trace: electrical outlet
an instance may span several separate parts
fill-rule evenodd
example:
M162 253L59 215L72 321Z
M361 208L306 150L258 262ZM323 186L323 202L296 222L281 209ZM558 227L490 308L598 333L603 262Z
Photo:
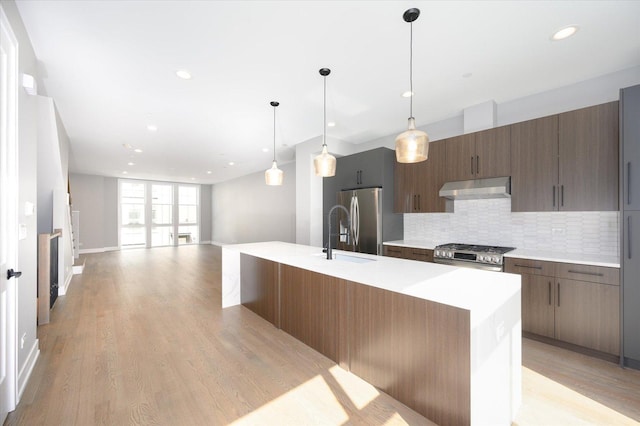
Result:
M20 347L22 350L24 347L24 346L26 338L26 331L22 336L21 338Z

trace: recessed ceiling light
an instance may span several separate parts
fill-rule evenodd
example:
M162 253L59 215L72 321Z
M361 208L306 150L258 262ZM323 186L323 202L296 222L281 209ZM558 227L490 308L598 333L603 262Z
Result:
M205 173L209 174L212 174L212 171L208 171Z
M572 26L567 26L562 28L557 31L551 36L551 40L555 41L559 41L567 38L572 36L573 35L578 31L578 27L574 25L570 25Z
M405 91L402 95L402 97L408 98L414 95L415 94L411 91Z
M126 143L122 144L122 146L126 149L130 149L133 147L130 144Z
M138 153L142 153L144 151L141 149L137 148L133 150L135 151L134 152Z
M235 163L233 162L229 162L228 165L231 166L235 165Z
M334 122L328 122L327 125L329 127L335 127L336 125L336 123Z
M195 180L195 177L193 177L189 178L193 181Z
M265 153L269 151L269 149L267 148L262 148L262 152L266 152Z
M147 130L151 132L156 132L158 129L156 125L150 124L148 125L147 126Z
M468 78L472 77L473 74L471 72L467 72L463 74L462 75L463 78Z
M189 71L182 69L177 71L176 70L176 75L180 78L186 80L191 79L192 76L191 75Z
M121 172L124 174L128 174L128 172L126 171Z
M128 162L127 164L130 166L134 166L136 164L133 162Z

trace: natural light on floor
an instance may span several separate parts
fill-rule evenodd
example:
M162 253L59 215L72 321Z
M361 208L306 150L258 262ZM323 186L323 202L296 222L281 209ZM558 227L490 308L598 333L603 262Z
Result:
M528 368L523 367L523 404L514 424L563 425L638 425L638 422L557 382L550 379ZM527 418L526 423L517 421L521 418Z
M320 418L323 424L332 424L339 425L349 422L349 417L338 398L331 389L325 377L318 375L232 423L232 425L277 424L316 424ZM338 366L334 366L327 371L331 374L327 379L335 381L341 388L339 393L346 395L350 401L343 401L359 410L363 410L380 395L379 391L373 386ZM401 415L396 412L389 414L383 425L406 424Z

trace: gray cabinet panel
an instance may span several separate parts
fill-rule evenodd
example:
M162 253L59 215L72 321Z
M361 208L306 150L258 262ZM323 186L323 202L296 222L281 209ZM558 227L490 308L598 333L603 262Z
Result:
M623 330L624 348L624 356L640 362L640 211L625 211L623 215L623 251L622 256L623 278L623 298L624 326Z
M621 165L622 171L622 209L627 210L640 210L640 85L621 90L621 104L622 116L621 123L623 160Z

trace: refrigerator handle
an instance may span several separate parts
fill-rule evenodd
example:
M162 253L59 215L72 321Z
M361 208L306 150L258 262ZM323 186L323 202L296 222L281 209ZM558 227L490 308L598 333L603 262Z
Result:
M354 195L352 199L352 208L351 219L352 225L351 227L353 239L352 239L354 247L359 244L359 205L357 195Z

